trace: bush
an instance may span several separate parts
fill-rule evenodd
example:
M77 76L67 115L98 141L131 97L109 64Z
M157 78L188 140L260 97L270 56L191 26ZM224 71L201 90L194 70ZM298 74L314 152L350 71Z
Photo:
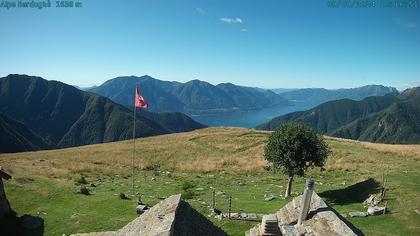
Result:
M84 178L86 177L82 176L80 178L76 180L76 183L79 184L88 184L88 181Z
M144 169L150 171L154 171L159 170L160 166L161 165L153 164L149 164L151 165L147 165Z
M184 190L181 195L183 199L191 199L196 195L194 191L195 190L189 189L188 190Z
M187 181L184 181L183 186L182 184L182 188L185 192L186 191L195 187L195 184L191 182Z

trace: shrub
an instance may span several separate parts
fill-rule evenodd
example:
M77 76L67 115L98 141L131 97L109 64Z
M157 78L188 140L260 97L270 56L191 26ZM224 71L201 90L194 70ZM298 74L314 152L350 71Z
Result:
M194 191L195 190L189 189L185 190L181 193L182 198L185 199L191 199L196 195Z
M151 165L147 165L144 169L150 171L154 171L159 170L160 166L161 165L155 164L149 164Z
M76 183L79 184L88 184L88 181L84 178L86 177L82 176L80 178L76 180Z
M184 181L183 186L182 184L182 188L185 192L186 191L195 187L195 184L191 182L187 181Z

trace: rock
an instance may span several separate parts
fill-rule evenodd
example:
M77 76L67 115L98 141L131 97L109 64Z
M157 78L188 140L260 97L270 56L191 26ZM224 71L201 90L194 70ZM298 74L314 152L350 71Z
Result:
M374 207L369 207L367 213L368 211L368 214L373 216L374 215L380 215L385 213L383 212L387 209L385 207L373 206Z
M233 219L238 219L240 217L239 213L231 213L230 218ZM228 212L227 214L226 212L225 217L229 217Z
M222 191L219 191L215 193L216 196L223 195L224 195L226 194Z
M417 209L414 211L419 215L420 215L420 211Z
M305 236L314 235L339 235L354 236L358 235L349 225L345 219L341 215L331 208L313 191L309 211L311 215L310 220L303 221L301 225L296 224L300 214L302 198L302 195L299 196L293 199L273 215L277 217L278 224L273 217L274 225L273 223L273 228L280 227L281 233L270 235L307 235ZM267 216L264 221L264 216L261 224L256 226L245 233L245 235L262 235L260 234L250 234L254 231L261 232L260 229L268 229L266 224L263 222L267 222Z
M251 220L257 220L258 218L257 214L253 213L249 213L248 215L248 219Z
M204 191L204 188L196 188L196 191Z
M90 186L93 187L97 187L97 185L93 183L92 182Z
M130 199L127 194L123 193L120 193L119 195L120 199L126 200Z
M132 235L153 236L182 235L202 235L223 236L227 236L227 234L219 228L193 208L186 202L181 200L181 194L170 197L160 202L142 214L122 228L116 231L112 231L96 233L80 234L75 235L92 236L105 235L109 236Z
M370 195L363 203L364 205L373 206L377 206L380 202L380 196L378 196L374 194Z
M208 178L213 179L214 177L214 175L210 174L209 173Z
M153 177L152 176L151 181L155 181L157 179Z
M246 184L240 181L238 181L237 184L239 186L244 186Z
M357 211L355 212L349 212L349 216L352 217L364 217L368 216L368 213L367 212L363 212Z
M275 197L273 196L269 196L271 197L267 197L263 200L267 201L271 201L275 199Z
M141 204L137 206L136 209L137 214L139 214L139 215L144 213L145 211L149 209L146 205L143 205Z
M44 227L44 221L42 218L35 216L28 215L24 215L21 219L22 235L43 235Z

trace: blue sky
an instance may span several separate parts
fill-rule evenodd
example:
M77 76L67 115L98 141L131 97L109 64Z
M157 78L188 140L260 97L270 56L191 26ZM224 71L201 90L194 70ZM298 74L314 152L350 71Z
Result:
M136 1L108 0L81 0L82 8L59 9L54 6L40 10L16 8L8 9L0 8L0 20L2 24L0 31L0 77L12 73L38 75L50 80L58 80L71 84L83 86L98 85L111 78L124 75L150 75L158 79L184 82L194 79L204 80L214 84L228 82L242 85L268 88L323 87L329 88L354 87L369 84L382 84L396 87L400 89L420 84L420 1L415 1L418 8L382 8L376 0L376 8L328 8L327 1L231 0L209 1L164 0Z

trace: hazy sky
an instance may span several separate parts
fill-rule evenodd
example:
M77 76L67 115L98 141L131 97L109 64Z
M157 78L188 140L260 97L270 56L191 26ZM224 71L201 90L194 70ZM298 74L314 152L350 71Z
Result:
M403 88L409 86L420 85L420 1L390 1L395 2L417 2L417 8L382 8L376 0L376 8L329 8L326 1L240 0L236 1L224 0L195 1L177 0L130 1L116 0L80 0L82 7L62 9L55 7L55 1L51 1L53 7L44 9L0 8L0 76L15 73L41 76L50 80L58 80L71 84L83 86L98 85L107 80L122 75L148 75L163 80L187 81L197 79L214 83L231 82L236 84L269 88L286 87L325 87L329 88L352 87L369 84L383 84Z

